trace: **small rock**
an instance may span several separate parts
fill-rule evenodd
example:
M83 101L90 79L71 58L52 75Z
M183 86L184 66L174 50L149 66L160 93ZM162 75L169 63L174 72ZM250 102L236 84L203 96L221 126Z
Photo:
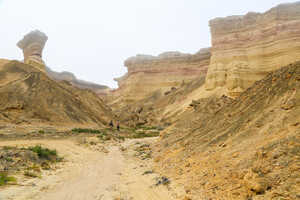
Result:
M257 194L263 194L269 187L270 189L270 181L265 177L260 177L258 174L251 171L245 175L244 180L245 185L249 191L254 192Z

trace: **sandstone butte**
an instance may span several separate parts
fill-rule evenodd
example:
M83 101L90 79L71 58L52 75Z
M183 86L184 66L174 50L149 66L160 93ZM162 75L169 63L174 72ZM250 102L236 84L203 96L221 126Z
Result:
M121 96L123 100L130 102L142 99L146 97L152 92L160 89L163 91L170 90L170 88L179 86L183 81L188 82L193 79L200 76L206 76L205 86L205 90L210 94L226 95L232 97L236 97L243 91L250 87L255 81L260 80L270 72L292 63L300 59L300 2L284 4L275 7L264 13L257 13L251 12L246 15L212 19L209 23L211 31L212 47L200 51L194 55L175 52L170 52L164 53L158 56L139 55L132 57L125 61L125 65L128 69L128 73L122 77L116 79L120 88L112 92L114 97Z
M210 25L212 37L211 60L207 75L205 86L207 90L213 90L219 87L224 87L226 95L235 97L241 92L250 87L254 82L263 78L267 73L294 62L300 60L300 2L284 4L277 6L262 14L251 12L243 16L232 16L224 18L217 18L210 21Z
M202 49L195 54L185 54L178 52L166 52L157 56L139 55L127 59L124 64L128 68L128 73L122 77L114 79L118 82L119 87L120 88L112 92L114 97L122 96L122 100L129 102L142 99L154 91L161 90L164 92L170 90L170 88L180 86L185 81L189 81L206 74L209 65L210 55L210 48Z

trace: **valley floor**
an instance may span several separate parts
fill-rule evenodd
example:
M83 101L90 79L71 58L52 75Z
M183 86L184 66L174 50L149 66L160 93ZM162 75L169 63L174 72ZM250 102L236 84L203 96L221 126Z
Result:
M138 158L135 149L142 145L153 143L157 138L149 139L127 140L122 143L115 142L107 144L103 147L108 150L101 151L90 148L90 146L79 145L74 139L48 140L30 140L8 141L1 141L0 146L27 146L40 144L49 148L56 149L59 154L64 156L65 162L56 164L55 169L43 173L42 178L26 179L18 179L18 185L14 185L2 188L0 188L0 200L96 200L115 200L120 199L127 200L142 200L159 200L166 199L170 200L179 198L181 190L175 188L172 184L155 186L159 178L159 174L152 173L152 159L142 159ZM144 173L147 171L151 173Z

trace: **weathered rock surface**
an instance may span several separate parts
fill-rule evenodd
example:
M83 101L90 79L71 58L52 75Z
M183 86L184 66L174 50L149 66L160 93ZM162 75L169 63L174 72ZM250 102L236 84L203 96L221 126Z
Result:
M218 18L210 21L212 38L211 61L206 80L206 90L213 90L219 87L223 87L227 89L226 95L235 96L249 87L256 81L261 79L269 72L278 69L283 66L294 62L300 60L300 2L297 3L283 4L271 9L263 14L259 13L249 13L243 16L234 16L223 18Z
M299 170L300 166L300 134L299 130L300 118L300 62L281 68L271 73L261 80L254 83L250 88L243 92L235 99L224 96L220 98L215 97L202 98L190 104L193 108L180 115L174 124L161 132L160 140L154 155L157 165L156 170L162 174L184 185L192 199L220 199L224 200L228 199L297 199L300 192Z
M204 74L206 74L210 59L210 49L203 49L195 54L185 54L178 52L168 52L160 54L159 56L139 55L130 58L125 61L125 65L129 72L123 77L115 79L118 83L120 89L114 91L114 95L121 96L127 102L143 99L156 90L160 90L163 92L167 91L174 87L180 86L183 82L187 82Z
M35 67L16 61L10 61L10 62L0 67L0 123L8 124L35 125L74 126L102 126L115 118L111 110L93 91L78 88L66 81L55 81L49 78L46 74Z
M177 116L185 110L195 97L193 94L198 93L200 88L204 85L205 81L205 75L203 75L189 82L190 83L183 84L179 87L173 87L166 92L156 91L157 92L152 92L150 96L126 105L122 107L118 102L117 105L111 105L115 112L119 117L121 123L134 127L141 125L155 126L164 127L168 126L177 120Z
M43 60L42 59L42 52L45 45L48 39L48 37L43 33L37 30L31 32L24 36L24 38L17 43L17 46L21 49L22 49L24 56L24 63L32 65L43 71L45 71L45 64Z

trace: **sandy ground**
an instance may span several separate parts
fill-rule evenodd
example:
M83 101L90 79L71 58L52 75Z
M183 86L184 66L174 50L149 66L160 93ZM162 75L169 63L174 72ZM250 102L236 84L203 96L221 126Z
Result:
M138 160L130 150L123 152L121 147L128 149L133 148L138 140L128 140L121 144L113 143L105 145L109 152L105 153L93 150L83 146L77 145L75 141L69 140L38 140L32 141L27 140L23 141L10 141L0 142L0 146L25 146L37 144L41 144L49 148L55 148L60 155L64 156L66 161L57 165L56 170L52 170L43 174L42 178L30 179L18 179L18 185L6 187L0 189L0 200L95 200L112 200L116 199L131 200L168 200L177 199L180 190L176 191L169 186L161 185L155 187L155 179L159 176L156 174L142 175L147 170L151 170L151 160L144 161ZM146 142L150 143L154 141L153 139L143 139L138 142Z

